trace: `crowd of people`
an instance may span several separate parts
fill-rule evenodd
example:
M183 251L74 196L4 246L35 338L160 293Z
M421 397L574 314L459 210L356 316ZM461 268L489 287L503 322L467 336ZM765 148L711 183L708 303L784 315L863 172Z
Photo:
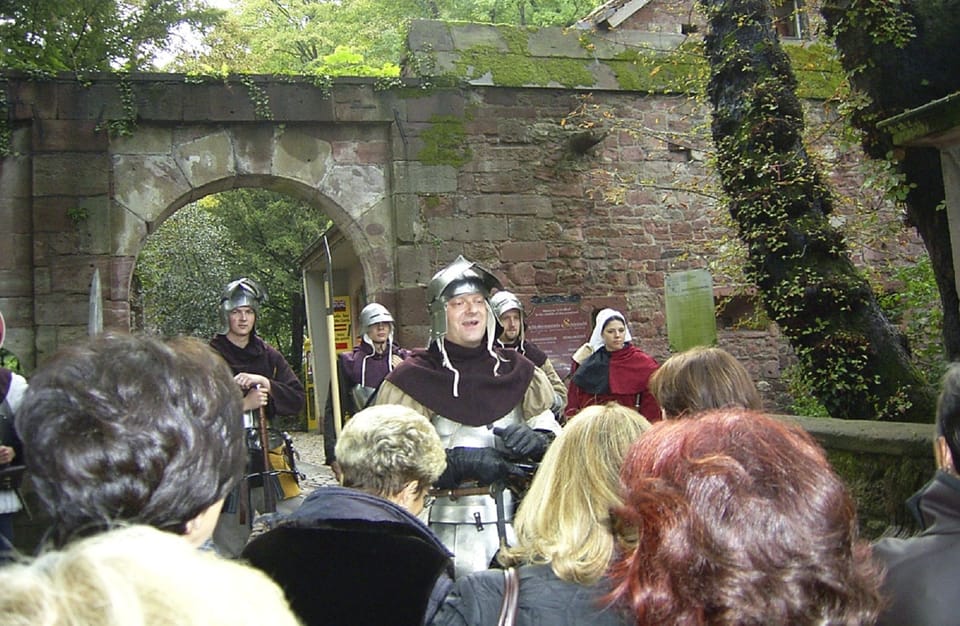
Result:
M574 355L566 384L542 349L530 340L524 304L493 273L461 256L437 272L426 289L431 339L425 349L403 350L394 342L395 318L382 304L370 303L360 313L362 339L339 360L338 393L349 419L335 429L329 406L325 420L327 463L335 466L339 485L316 488L292 510L261 517L258 532L249 531L271 497L265 428L276 415L297 414L305 401L304 387L279 353L257 335L255 326L267 293L246 277L228 284L220 299L221 332L211 341L110 332L64 347L28 379L0 369L0 470L22 465L51 521L37 556L16 554L9 520L23 504L14 482L0 484L0 558L14 561L0 566L0 616L9 624L300 624L367 623L459 625L512 624L943 624L955 622L951 598L953 530L960 516L960 364L949 369L937 409L936 476L912 501L924 532L913 539L885 539L872 546L858 535L855 503L818 443L800 428L765 414L760 395L744 365L720 347L696 347L658 362L635 345L625 314L610 308L598 311L590 338Z

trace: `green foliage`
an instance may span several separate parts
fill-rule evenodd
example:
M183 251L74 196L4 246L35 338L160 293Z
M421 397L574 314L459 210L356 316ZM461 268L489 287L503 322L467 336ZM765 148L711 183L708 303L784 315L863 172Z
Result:
M0 348L0 366L12 371L21 375L25 374L23 370L22 365L18 357L12 352L4 348Z
M337 2L322 0L305 0L295 3L281 3L274 0L239 0L234 10L205 37L206 50L196 54L179 56L171 68L179 71L199 71L210 74L213 68L229 67L231 71L280 74L291 73L307 75L398 76L401 60L404 56L407 27L412 19L440 19L528 26L571 25L598 5L597 0L425 0L344 0ZM521 45L519 30L507 34L516 45Z
M936 383L943 375L946 365L943 355L942 335L943 311L931 263L928 256L922 256L915 265L907 265L894 268L893 280L897 287L880 296L879 301L886 314L903 329L914 360L929 382Z
M27 2L4 2L0 8L0 67L29 71L106 71L123 68L130 71L150 68L153 57L170 42L173 30L178 27L189 27L203 31L216 22L222 13L207 7L199 0L31 0Z
M794 365L781 370L781 379L785 384L792 400L788 410L790 414L803 416L818 417L830 417L829 412L817 398L815 387L812 383L809 376L800 365Z
M136 265L134 283L140 286L143 329L169 336L180 334L209 338L219 331L217 308L222 287L241 272L242 267L237 262L237 246L221 219L205 210L195 203L181 209L163 223L159 229L148 238L141 252Z
M233 266L238 269L233 277L247 276L257 281L267 290L269 297L258 321L258 331L264 338L290 357L292 311L302 297L302 280L298 259L305 248L316 240L330 225L330 219L311 206L293 198L262 189L237 189L205 198L201 203L207 211L218 218L234 243ZM299 363L299 355L295 355L291 362Z

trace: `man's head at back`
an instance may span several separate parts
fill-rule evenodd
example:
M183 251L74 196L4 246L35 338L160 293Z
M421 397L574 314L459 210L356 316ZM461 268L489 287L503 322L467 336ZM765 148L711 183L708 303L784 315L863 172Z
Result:
M146 336L107 334L64 349L34 375L17 417L17 428L24 445L29 470L40 499L55 519L51 539L59 546L76 537L93 534L121 522L142 523L202 541L199 535L213 528L198 528L199 519L208 521L244 470L245 456L242 432L242 397L226 363L204 343L183 337L166 342Z
M935 450L938 468L953 472L957 472L957 465L960 461L960 363L953 363L948 368L942 380L942 390L938 400L936 425L937 433L937 440L935 444Z
M502 290L494 294L490 299L492 309L497 319L500 341L511 345L522 341L525 324L523 306L518 297L510 292Z

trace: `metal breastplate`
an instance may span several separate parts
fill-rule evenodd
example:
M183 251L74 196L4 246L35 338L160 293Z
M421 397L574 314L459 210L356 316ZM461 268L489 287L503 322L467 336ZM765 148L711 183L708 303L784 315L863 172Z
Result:
M441 416L435 416L433 422L445 448L464 447L480 448L491 447L504 450L501 439L493 434L493 428L502 428L511 424L523 422L522 411L519 406L487 426L471 426L462 424ZM439 497L431 508L429 518L431 523L476 524L495 524L497 519L496 502L491 495L468 495L455 498ZM505 490L503 494L506 520L512 519L514 506L512 494Z
M433 424L436 429L445 448L464 447L482 448L491 447L503 450L501 440L492 433L494 428L503 428L514 423L523 423L522 409L519 405L504 416L485 426L469 426L438 415L433 418Z

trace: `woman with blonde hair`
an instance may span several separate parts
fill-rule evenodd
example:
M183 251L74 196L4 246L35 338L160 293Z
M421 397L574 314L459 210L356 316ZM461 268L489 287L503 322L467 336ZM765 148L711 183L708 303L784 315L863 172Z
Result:
M610 510L623 504L618 492L620 467L629 448L651 424L633 409L611 402L585 408L560 434L549 448L515 517L517 545L502 549L497 559L505 566L519 568L519 591L516 624L574 624L615 625L631 623L619 607L603 603L602 597L610 590L603 576L615 555L615 542L611 531ZM444 626L497 623L505 588L505 574L499 570L487 570L458 579L432 624Z
M719 347L698 346L674 355L667 359L651 377L649 385L650 391L660 404L665 420L690 416L707 410L738 407L753 410L762 410L762 402L759 392L746 369L733 355Z
M49 551L30 561L11 564L0 569L0 620L7 626L30 626L60 624L75 626L262 626L295 626L299 623L287 604L283 591L262 572L235 561L226 560L209 551L199 550L179 536L143 524L108 531L69 544L62 550Z

